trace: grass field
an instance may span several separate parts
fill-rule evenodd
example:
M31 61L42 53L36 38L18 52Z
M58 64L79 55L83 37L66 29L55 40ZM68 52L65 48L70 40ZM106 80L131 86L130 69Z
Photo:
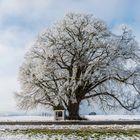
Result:
M90 125L0 125L0 140L140 140L140 125ZM39 121L43 122L50 121L54 121L52 117L45 117L25 116L21 116L17 117L0 117L0 122L23 122L27 121L32 123L33 122ZM85 116L90 120L98 120L96 121L103 120L140 120L140 115L131 116L131 115L124 116L114 115L107 116L103 115L94 116Z
M71 130L69 126L69 128L64 128L66 127L56 129L52 128L51 129L46 127L39 128L30 128L18 129L20 128L11 129L10 127L5 129L1 129L0 132L0 140L41 140L93 140L105 140L103 139L110 140L132 140L139 140L140 138L140 128L131 128L127 129L127 126L124 130L122 127L118 128L114 127L107 127L109 126L103 127L95 127L85 126L87 127L83 127L76 129L75 130L72 126Z

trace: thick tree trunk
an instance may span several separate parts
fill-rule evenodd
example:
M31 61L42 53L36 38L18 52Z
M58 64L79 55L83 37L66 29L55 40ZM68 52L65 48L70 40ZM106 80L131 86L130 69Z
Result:
M80 120L81 118L79 115L79 107L80 103L71 103L70 101L68 109L69 116L68 117L69 120Z

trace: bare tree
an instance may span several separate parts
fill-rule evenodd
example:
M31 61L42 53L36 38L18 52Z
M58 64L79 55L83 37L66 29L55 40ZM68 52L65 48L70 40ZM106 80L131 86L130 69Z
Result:
M46 30L38 37L34 45L26 55L25 60L20 69L19 77L21 85L21 92L16 93L17 102L19 107L25 109L33 108L40 104L46 106L56 107L57 106L63 106L68 111L69 119L80 119L79 112L80 101L87 100L91 103L96 102L104 108L115 108L118 106L130 111L136 109L140 106L140 50L138 44L135 40L130 30L123 26L122 35L115 35L111 32L103 21L92 16L93 15L71 13L66 15L63 20L57 23L57 24Z

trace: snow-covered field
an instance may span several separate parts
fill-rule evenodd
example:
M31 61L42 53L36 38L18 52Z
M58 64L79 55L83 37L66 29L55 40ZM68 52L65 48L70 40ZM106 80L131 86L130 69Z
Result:
M100 121L101 119L101 121L106 120L140 120L140 115L85 115L85 119L86 118L90 120L95 120L96 122L96 120Z
M42 134L34 135L31 136L26 134L27 135L19 134L15 135L11 134L11 136L8 132L5 136L5 133L4 136L1 132L0 140L140 140L140 137L138 136L128 136L120 135L119 137L114 135L115 136L104 136L96 137L96 134L91 136L85 137L87 136L83 137L74 135L53 135L49 136L51 135L46 135Z
M82 126L82 125L38 125L23 125L25 126L19 125L0 125L0 140L57 140L85 140L83 139L92 140L119 140L140 140L140 125L105 125L101 126L91 125L90 126L86 125ZM53 121L54 119L53 117L47 116L42 117L36 116L14 116L12 117L0 117L0 122L4 122L7 121L11 122L27 121L31 122L32 121ZM88 116L84 116L90 120L140 120L140 115L94 115L96 116L86 115ZM88 130L88 129L92 132L88 135L78 135L76 131L77 130L81 131ZM128 132L126 134L122 133L116 133L108 132L102 133L107 130L112 131L112 130L118 132L118 131L122 132L124 131ZM48 133L48 130L53 130L53 132L57 131L58 130L62 130L62 133L54 133L52 134ZM73 132L67 135L65 134L65 130L69 130L69 128ZM138 132L132 133L131 130L138 130ZM95 131L98 130L103 132L99 133ZM32 130L33 131L28 131L28 130Z
M9 116L11 117L0 117L0 122L22 122L27 121L28 122L41 121L41 122L48 121L53 121L54 119L54 117L52 116L11 116L13 117Z
M47 126L37 126L29 125L31 126L25 125L26 126L14 125L16 126L1 125L0 128L0 140L57 140L86 140L84 139L91 140L115 140L139 140L140 138L140 134L138 130L138 133L131 134L133 133L131 133L129 134L129 130L133 130L132 129L136 130L140 129L140 126L136 125L136 126L121 126L116 125L110 126L94 126L96 125L90 126L73 125L61 126L55 126L57 125ZM81 133L79 136L76 132L76 130L82 130L83 134L86 129L87 130L91 130L89 131L93 133L91 133L88 135L84 134L81 137ZM119 133L103 132L109 130L113 131L118 129L119 131L121 130L122 132L125 131L128 133L128 135L121 133ZM65 130L70 130L68 129L75 130L71 133L67 135L66 136ZM54 133L52 134L46 132L50 129L51 131L52 129ZM63 133L62 134L55 132L57 130L62 130ZM98 130L105 133L100 133L96 132ZM39 132L40 130L44 130L40 132ZM28 130L32 130L33 131L28 131ZM91 131L93 128L93 132ZM44 133L45 131L45 135Z
M37 121L53 121L54 119L54 117L52 116L13 116L11 117L0 117L0 122L7 122L5 121L11 122L26 121L32 122ZM84 117L88 119L89 120L93 120L97 121L102 120L140 120L140 115L85 115Z

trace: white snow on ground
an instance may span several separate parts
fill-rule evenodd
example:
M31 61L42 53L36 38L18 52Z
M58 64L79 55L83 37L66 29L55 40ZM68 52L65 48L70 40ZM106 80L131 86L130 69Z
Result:
M85 119L86 118L90 120L100 121L107 120L140 120L140 115L85 115Z
M72 129L77 130L83 128L89 128L98 129L102 128L109 129L120 129L125 130L134 129L138 129L136 128L140 129L140 125L0 125L0 131L7 130L18 130L16 129L20 130L33 129L55 129L53 130L57 129L55 130L60 129Z
M13 116L11 117L0 117L0 122L18 122L27 121L31 122L38 121L44 122L45 121L54 121L54 116ZM140 120L140 115L85 115L84 117L88 119L89 120L99 121L102 120L100 121L107 120Z
M76 136L72 134L72 135L65 136L67 135L46 135L42 134L34 135L31 136L26 134L27 135L19 134L15 135L7 133L7 137L4 133L4 135L2 134L1 133L0 140L86 140L84 139L89 140L100 140L98 139L103 140L139 140L139 136L126 136L120 135L119 137L117 136L101 136L97 138L96 139L96 135L95 137L93 136L95 135L86 137Z
M131 136L126 136L122 134L118 135L120 136L113 134L115 135L110 135L106 134L99 136L101 137L96 137L96 133L94 133L90 136L83 136L83 137L75 135L76 134L65 135L61 134L49 135L41 133L34 134L28 133L24 134L19 131L20 130L37 129L37 128L40 129L46 128L53 129L75 129L86 128L86 126L89 130L89 127L96 129L118 129L127 130L135 128L140 128L140 126L136 125L126 126L119 125L121 126L115 125L111 125L113 126L108 125L104 126L97 126L95 125L91 126L71 125L63 126L59 125L59 126L54 125L36 126L32 125L27 126L29 125L22 126L18 125L12 126L4 125L0 125L0 140L56 140L54 139L63 140L86 140L84 139L93 140L103 139L106 140L114 140L112 139L119 140L139 140L140 136L140 134L135 135ZM16 134L14 131L12 130L16 130Z
M53 121L54 120L54 116L12 116L8 117L0 117L0 122L24 122L25 121L29 122L33 122L36 121L34 122L39 121L43 121L41 122L48 121Z
M86 139L91 140L96 140L96 139L96 133L90 136L81 137L74 134L66 135L61 134L57 135L50 135L38 133L39 134L24 134L19 132L19 130L38 129L45 129L43 128L50 129L59 129L75 129L73 130L84 128L103 129L120 129L124 130L135 129L136 128L140 129L140 125L0 125L0 140L53 140L57 139L66 140L82 140ZM31 122L36 121L53 121L55 117L51 116L46 116L42 117L36 116L14 116L12 117L0 117L0 122L4 122L7 121L12 122L27 121ZM84 116L90 120L114 120L140 120L140 115L94 115L96 116L89 115ZM104 134L106 135L102 135L99 137L97 139L111 140L115 139L116 140L122 140L120 139L127 140L139 140L140 138L140 134L135 135L131 136L126 136L122 134L118 135L112 135Z

